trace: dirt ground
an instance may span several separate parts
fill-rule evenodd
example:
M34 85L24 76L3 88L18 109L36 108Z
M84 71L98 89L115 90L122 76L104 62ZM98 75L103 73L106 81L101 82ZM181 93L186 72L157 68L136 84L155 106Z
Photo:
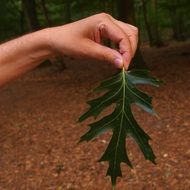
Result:
M10 84L0 90L0 190L95 190L111 190L110 178L105 176L107 168L107 163L97 163L107 145L110 134L103 135L92 142L77 145L78 140L82 134L87 131L87 122L80 124L76 123L77 119L87 108L86 101L93 97L91 90L94 87L103 79L111 75L115 70L107 64L99 63L95 63L91 61L74 61L67 61L67 69L62 72L55 72L50 68L41 68L30 73ZM135 116L143 128L152 138L151 144L157 157L157 166L145 160L142 154L135 143L130 138L127 142L128 154L134 166L133 170L129 169L126 165L122 164L123 178L118 178L117 190L190 190L190 144L190 44L178 44L178 45L166 47L159 49L144 48L143 51L146 61L153 74L165 81L165 84L158 88L144 86L144 90L154 97L154 104L155 108L160 115L160 119L155 118L140 110L135 108Z

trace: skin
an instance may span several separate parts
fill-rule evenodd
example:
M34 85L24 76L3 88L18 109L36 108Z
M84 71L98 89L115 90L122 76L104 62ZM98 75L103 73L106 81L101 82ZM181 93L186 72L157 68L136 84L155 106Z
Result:
M101 60L114 64L116 67L128 69L129 64L135 53L138 41L138 29L135 27L117 20L105 13L101 13L66 25L44 29L18 38L0 45L0 86L2 86L8 82L19 77L20 76L36 67L45 60L50 59L58 54L70 56L76 58L80 58L84 59L89 58ZM118 44L118 50L109 48L101 44L101 39L109 39L116 44Z

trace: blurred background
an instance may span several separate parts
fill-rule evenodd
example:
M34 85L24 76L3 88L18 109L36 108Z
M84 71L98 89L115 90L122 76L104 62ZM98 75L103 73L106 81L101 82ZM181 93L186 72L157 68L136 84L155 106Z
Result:
M141 40L152 46L162 46L168 43L168 41L175 40L183 41L188 39L190 35L190 4L189 0L95 0L91 1L85 0L0 0L0 20L1 24L0 29L0 40L3 41L28 32L37 30L46 27L60 25L74 21L91 15L96 13L107 12L118 19L138 26L141 32Z
M190 190L190 114L189 110L190 104L190 0L185 0L0 0L0 43L27 33L47 27L61 25L101 12L106 12L118 19L137 26L140 31L141 44L134 61L138 67L148 67L154 75L163 80L164 84L159 89L146 86L139 87L154 97L153 102L155 109L159 114L159 119L152 117L141 110L135 107L133 111L137 120L142 127L152 138L151 144L157 157L156 166L145 160L135 142L129 138L127 142L128 155L134 166L133 171L122 163L123 178L118 179L117 190ZM111 189L110 179L106 177L107 163L97 163L109 141L111 133L107 133L90 142L77 145L78 140L87 130L87 122L80 124L75 123L77 119L87 108L86 101L92 99L95 95L90 91L102 81L117 71L109 64L95 61L70 59L61 57L50 61L54 64L45 64L15 81L0 89L0 190L107 190Z

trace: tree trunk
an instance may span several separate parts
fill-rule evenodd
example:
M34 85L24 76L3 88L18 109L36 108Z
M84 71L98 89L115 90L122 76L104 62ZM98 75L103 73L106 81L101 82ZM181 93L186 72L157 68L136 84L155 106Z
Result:
M24 28L25 24L25 19L23 4L21 4L21 8L20 6L19 8L14 0L11 0L11 4L15 7L14 8L18 10L19 18L20 32L21 36L25 31L25 26Z
M117 3L118 15L118 19L124 22L126 22L126 21L130 24L135 24L135 16L134 5L134 1L132 0L118 0Z
M65 4L66 2L66 12L65 19L66 23L70 23L72 21L71 16L71 1L70 0L66 0Z
M158 47L163 45L163 43L162 43L159 31L158 24L158 4L157 0L152 0L152 12L153 10L152 15L153 13L152 18L153 18L152 22L153 20L152 25L152 34L155 36L153 40L153 45L159 46Z
M22 35L25 31L25 29L24 24L25 26L24 12L22 9L20 12L19 10L20 22L20 31Z
M143 13L144 19L145 24L148 36L149 40L149 44L152 45L153 43L153 38L150 25L149 20L148 22L147 12L145 0L141 0L142 4Z
M41 0L41 5L42 9L46 22L47 26L51 26L51 19L50 18L48 9L46 5L46 1L45 0Z
M40 29L40 26L39 21L37 17L36 4L35 0L22 0L22 2L25 14L28 21L28 23L30 31L35 31Z
M122 21L130 24L135 25L135 18L134 1L132 0L118 0L117 2L118 18L118 19ZM136 53L134 57L131 66L130 64L130 68L147 68L146 64L141 53L139 46L140 42L138 45L138 47Z
M181 11L180 9L182 5L180 5L180 2L176 0L174 0L169 2L169 7L168 7L170 12L171 18L172 27L173 31L173 38L176 40L182 40L186 39L184 37L184 27L183 14L182 16Z
M184 33L183 28L183 21L182 16L181 16L177 13L178 14L173 13L172 16L172 25L173 33L173 37L175 40L179 40L180 41L185 39L183 33Z
M107 13L113 16L114 14L114 2L115 4L114 0L109 0L111 1L107 0L102 0L101 2L100 0L100 5L103 5L103 9L102 10Z

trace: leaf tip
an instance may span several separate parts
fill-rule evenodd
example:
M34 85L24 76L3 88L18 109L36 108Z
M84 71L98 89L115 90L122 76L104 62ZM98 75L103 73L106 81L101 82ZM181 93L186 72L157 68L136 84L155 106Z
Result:
M128 163L128 166L132 169L134 169L133 165L130 163L132 162Z
M112 184L112 190L115 190L116 184Z
M82 143L83 141L81 137L80 139L77 143L77 145Z
M157 112L155 112L154 115L159 121L161 118Z
M81 116L77 121L77 123L81 123L83 120L82 121Z
M148 160L150 160L154 165L158 164L156 162L156 157L153 152L153 156L148 158Z
M155 159L151 160L154 165L158 165L157 164L155 160L157 158L153 158Z
M88 114L87 116L87 112L85 113L81 116L79 117L78 122L78 123L83 122L86 118L87 120Z

